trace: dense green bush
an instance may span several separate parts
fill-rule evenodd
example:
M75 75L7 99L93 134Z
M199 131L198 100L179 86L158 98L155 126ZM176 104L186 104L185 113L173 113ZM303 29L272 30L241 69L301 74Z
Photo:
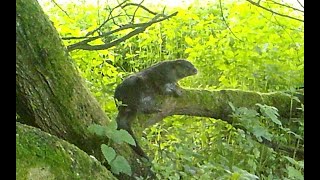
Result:
M114 47L101 51L86 51L78 50L70 52L82 75L88 81L88 86L97 98L108 115L113 119L117 112L113 99L113 92L116 85L127 75L140 70L162 60L184 58L190 60L200 70L198 75L184 79L180 84L186 87L206 89L227 88L233 88L263 92L291 90L302 85L304 81L304 23L287 18L278 16L252 5L245 1L229 3L224 2L222 9L218 3L210 3L206 6L194 5L188 7L166 8L170 12L178 11L178 15L170 19L152 26L142 33ZM276 123L276 113L271 109L265 114L246 109L235 109L234 116L235 120L240 118L248 120L252 118L261 123L252 125L253 129L261 128L253 133L244 132L221 120L181 116L166 118L164 122L145 130L142 144L153 159L154 169L162 179L219 179L252 179L257 176L261 179L303 179L304 168L302 159L297 160L294 154L290 154L272 149L260 144L253 134L259 132L261 136L272 136L276 140L296 149L303 148L303 132L304 128L303 119L290 121L296 128L294 132ZM69 17L55 6L43 5L47 13L62 37L67 36L83 36L101 23L108 13L107 8L100 11L97 17L98 7L91 5L84 5L80 3L76 7L72 4L68 4L63 7L68 13ZM275 11L290 14L291 10L270 5ZM138 11L137 16L148 16L142 11ZM65 41L66 46L76 41ZM162 11L157 6L152 9ZM271 124L267 119L274 120ZM110 30L115 25L110 24ZM113 36L120 37L120 33ZM267 108L261 104L261 108Z

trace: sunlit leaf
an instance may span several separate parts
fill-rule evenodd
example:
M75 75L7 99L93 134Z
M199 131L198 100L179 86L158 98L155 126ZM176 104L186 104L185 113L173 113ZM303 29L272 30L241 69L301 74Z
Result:
M187 37L189 36L185 37L185 40L188 45L192 45L193 44L193 40L189 37Z

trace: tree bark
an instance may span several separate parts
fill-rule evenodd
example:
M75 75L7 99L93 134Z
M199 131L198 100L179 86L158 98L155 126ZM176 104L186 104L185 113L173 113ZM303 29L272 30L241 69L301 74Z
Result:
M234 123L232 117L233 111L229 103L232 103L235 108L244 107L255 110L259 113L259 107L256 105L257 103L270 106L277 108L279 116L279 119L285 127L290 122L289 118L299 118L303 117L304 113L301 109L304 102L304 97L303 93L297 92L293 93L287 92L282 92L262 93L250 91L234 90L231 89L227 90L213 90L215 91L202 90L182 89L182 96L177 98L173 97L159 96L157 98L157 104L160 108L161 112L150 115L139 114L136 121L133 124L133 128L138 139L140 139L142 132L145 128L162 121L166 117L173 115L184 115L204 117L219 119L227 122L237 128L247 131L246 127L239 125L234 125L240 122ZM275 142L262 138L262 143L269 147L276 149L283 149L288 152L292 152L295 151ZM303 155L303 151L298 153Z
M85 147L90 147L88 143L78 138L79 136L86 139L90 136L85 128L92 123L107 124L108 120L98 103L92 96L85 86L76 70L74 63L66 51L56 31L51 23L42 11L38 3L32 0L18 0L16 4L17 5L16 26L16 110L24 123L39 127L43 130L49 133L54 134L73 143Z
M262 93L250 91L234 90L231 89L227 90L216 90L212 91L204 90L182 89L182 96L177 98L161 96L157 96L157 103L162 111L151 116L139 115L143 117L138 119L139 126L147 127L161 121L165 117L173 115L188 115L193 116L208 117L222 120L232 124L232 119L230 115L233 113L229 101L236 107L246 107L246 108L258 110L257 103L277 107L280 118L284 124L287 119L295 117L301 117L304 113L299 109L304 102L304 95L297 93L291 95L287 92L282 92ZM298 101L294 99L296 97Z
M31 179L41 179L45 180L62 179L89 179L104 180L108 179L113 180L118 179L98 161L81 150L77 147L63 140L42 131L40 129L25 125L16 122L16 176L18 180Z
M91 94L77 71L74 63L68 54L56 30L41 8L37 1L33 0L17 0L16 3L16 111L19 116L18 121L39 128L44 131L57 136L77 146L89 154L94 156L102 162L103 158L100 148L101 143L107 143L108 139L101 139L90 133L86 127L94 123L107 126L110 121L105 114L96 100ZM128 160L135 175L145 177L149 171L149 167L139 162L136 154L131 152L130 148L124 145L113 145L117 152L122 155ZM121 177L124 179L130 177Z

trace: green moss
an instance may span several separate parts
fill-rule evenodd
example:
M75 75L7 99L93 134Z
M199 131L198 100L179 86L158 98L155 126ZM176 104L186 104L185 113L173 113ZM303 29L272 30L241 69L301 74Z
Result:
M36 0L19 0L16 2L17 10L16 27L17 41L17 60L16 64L17 70L16 109L20 116L19 121L34 126L39 127L43 130L68 141L76 145L83 150L89 153L96 152L100 145L93 141L83 140L86 139L91 139L92 135L87 131L87 126L93 122L104 125L108 123L108 119L96 100L92 96L85 86L74 65L74 63L68 54L56 30L48 18L43 12Z
M90 157L84 152L75 146L67 142L33 127L21 124L17 122L16 125L16 175L17 179L96 179L117 179L109 171L96 160Z

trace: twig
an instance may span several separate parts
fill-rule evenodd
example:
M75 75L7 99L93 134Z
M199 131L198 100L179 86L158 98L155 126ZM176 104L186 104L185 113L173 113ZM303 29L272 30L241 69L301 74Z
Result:
M304 7L300 1L298 0L297 1L302 8L304 8Z
M134 3L128 3L122 6L122 8L124 8L131 5L133 6L137 6L140 7L151 14L156 15L157 13L150 10L144 6L140 4Z
M132 23L134 23L134 19L139 8L140 7L141 7L141 4L145 1L143 0L139 3L140 6L137 6L137 7L134 12L131 22Z
M225 23L227 27L234 37L235 37L242 42L244 41L240 39L233 33L233 32L226 21L226 18L225 20L222 8L221 0L219 0L220 8L221 13L223 20Z
M278 22L275 17L274 14L272 14L270 19L268 18L262 13L257 10L256 10L259 15L266 19L271 23L278 26L282 26L283 29L289 29L289 30L302 32L301 30L288 27L288 26L281 24L279 23L281 22ZM275 22L271 20L272 16L277 22Z
M291 16L290 16L279 13L265 7L260 5L260 4L257 3L252 1L253 0L245 0L252 4L265 10L280 16L296 20L302 22L303 22L305 21Z
M70 17L66 11L62 9L62 8L59 4L54 1L56 0L50 0L62 11L70 18Z
M98 5L97 15L98 17L97 24L100 25L100 2L101 1L97 0L97 7Z
M90 36L91 35L102 28L107 22L114 18L112 15L112 13L113 11L121 6L129 0L126 0L124 1L113 8L111 9L110 7L109 10L110 11L108 16L107 18L99 27L92 31L87 33L86 36ZM120 15L115 16L117 17Z
M276 2L272 0L267 0L270 1L275 4L285 7L292 9L296 11L298 11L304 13L304 11L293 7L288 5Z
M283 26L277 19L275 15L274 18L275 20L278 24L283 30L290 38L293 44L295 43L294 39L293 38L290 34L286 29L287 28L283 27ZM300 51L296 48L293 49L296 51L296 56L299 61L300 59L298 55L298 51Z
M108 16L106 20L97 28L92 31L87 33L85 36L86 37L67 37L63 38L63 40L78 39L83 39L93 34L101 29L105 24L111 20L112 20L114 24L121 28L126 25L120 25L114 21L116 17L125 16L120 14L119 14L115 16L112 15L113 11L118 8L122 8L125 12L127 17L132 16L131 22L133 22L135 17L136 12L138 8L141 8L150 13L154 15L157 15L157 13L153 12L144 6L140 4L144 2L144 0L142 0L139 4L133 3L125 3L129 1L127 0L126 0L122 2L118 4L118 5L111 9L112 8L108 7L109 11L110 11ZM124 8L128 6L137 6L137 8L134 14L132 15L128 15L125 10Z
M123 8L123 6L121 6L122 11L125 13L127 20L128 21L130 21L132 18L129 17L133 16L129 14L126 9ZM117 26L119 27L122 25L118 26L120 25ZM124 6L125 6L125 5L124 4Z

